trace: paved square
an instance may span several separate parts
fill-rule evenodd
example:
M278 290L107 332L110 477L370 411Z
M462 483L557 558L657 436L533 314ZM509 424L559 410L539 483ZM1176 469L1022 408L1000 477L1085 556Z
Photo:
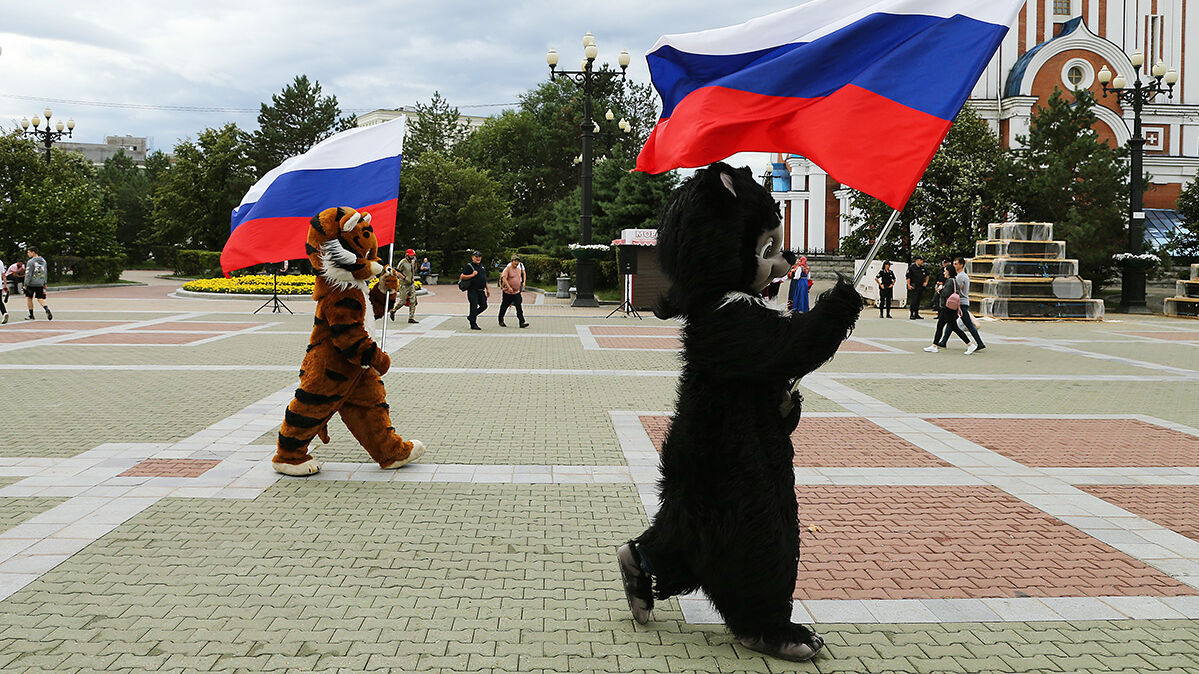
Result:
M425 458L398 471L379 471L336 418L330 422L331 444L314 448L325 469L310 479L282 478L268 464L311 327L311 300L288 300L296 315L251 313L262 301L176 298L177 282L134 271L148 286L53 293L56 320L0 325L0 376L23 393L1 398L0 485L0 671L133 671L774 672L981 672L1199 671L1199 410L1199 335L1190 321L1123 315L1101 324L980 322L990 348L969 358L952 349L927 355L932 325L865 316L833 361L801 382L805 413L794 437L802 551L792 619L816 624L833 648L815 663L797 666L768 660L735 645L702 595L660 602L649 627L631 624L612 555L656 510L657 451L676 398L678 323L607 316L531 292L524 299L530 328L498 327L493 307L470 332L461 292L439 285L419 303L417 324L387 323L393 369L384 377L397 429L429 444Z
M795 453L794 465L817 467L922 467L945 466L950 465L864 418L841 416L809 416L802 417L791 437ZM640 419L656 450L660 452L669 426L669 416L643 415ZM827 442L829 438L837 438L836 444Z
M1199 466L1199 437L1135 419L1070 419L1014 418L986 419L973 418L935 419L931 422L945 429L1026 465L1045 467L1118 467Z

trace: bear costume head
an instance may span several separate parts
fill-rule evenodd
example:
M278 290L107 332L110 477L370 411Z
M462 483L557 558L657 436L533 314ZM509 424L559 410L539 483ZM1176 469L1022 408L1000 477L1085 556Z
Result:
M777 204L766 189L755 181L748 167L737 169L719 161L698 171L675 190L661 213L657 243L660 265L673 284L654 312L661 318L688 315L699 309L710 308L732 291L757 296L773 278L785 275L795 262L795 254L783 248L783 231Z
M334 284L349 285L357 281L364 281L380 274L384 269L378 258L378 240L370 224L371 218L369 213L364 215L352 208L344 207L327 208L311 219L305 248L309 259L316 273Z

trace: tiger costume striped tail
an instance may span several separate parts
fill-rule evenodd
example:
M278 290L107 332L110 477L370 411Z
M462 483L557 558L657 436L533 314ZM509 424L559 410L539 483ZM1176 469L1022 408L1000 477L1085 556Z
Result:
M300 385L286 411L278 436L274 470L287 475L310 475L320 471L320 463L308 453L308 445L318 434L327 442L327 422L336 412L357 440L383 469L397 468L418 458L425 449L419 441L405 441L392 426L381 376L390 369L390 357L374 343L374 320L383 316L387 291L397 289L395 276L388 274L373 288L369 288L369 279L385 271L378 258L378 241L370 224L370 217L347 207L327 208L311 220L305 249L317 275L313 294L317 304L313 330L300 373Z

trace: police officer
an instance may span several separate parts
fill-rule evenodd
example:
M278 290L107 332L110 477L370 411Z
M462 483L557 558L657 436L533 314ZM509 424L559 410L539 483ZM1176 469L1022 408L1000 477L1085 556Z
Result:
M894 272L891 269L891 261L883 261L883 269L875 276L880 289L879 294L879 305L880 317L884 317L884 311L886 318L891 318L890 312L893 296L893 289L896 279Z

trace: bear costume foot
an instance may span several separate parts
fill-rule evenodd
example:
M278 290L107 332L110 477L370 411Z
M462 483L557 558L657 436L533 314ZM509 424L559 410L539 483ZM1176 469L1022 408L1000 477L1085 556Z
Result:
M315 459L311 459L299 464L290 464L272 461L272 465L275 471L284 475L302 477L312 475L318 473L321 469L321 464Z
M823 649L825 642L819 634L801 625L792 625L797 632L795 641L772 642L762 637L740 637L739 642L746 648L776 658L797 662L810 660Z
M652 588L652 575L646 571L641 563L641 557L633 543L629 542L621 546L618 550L617 555L624 588L629 607L635 621L643 626L649 622L654 603Z
M385 470L397 469L415 460L424 454L425 450L423 443L418 440L411 440L413 446L408 456L403 459L396 460L380 467Z

